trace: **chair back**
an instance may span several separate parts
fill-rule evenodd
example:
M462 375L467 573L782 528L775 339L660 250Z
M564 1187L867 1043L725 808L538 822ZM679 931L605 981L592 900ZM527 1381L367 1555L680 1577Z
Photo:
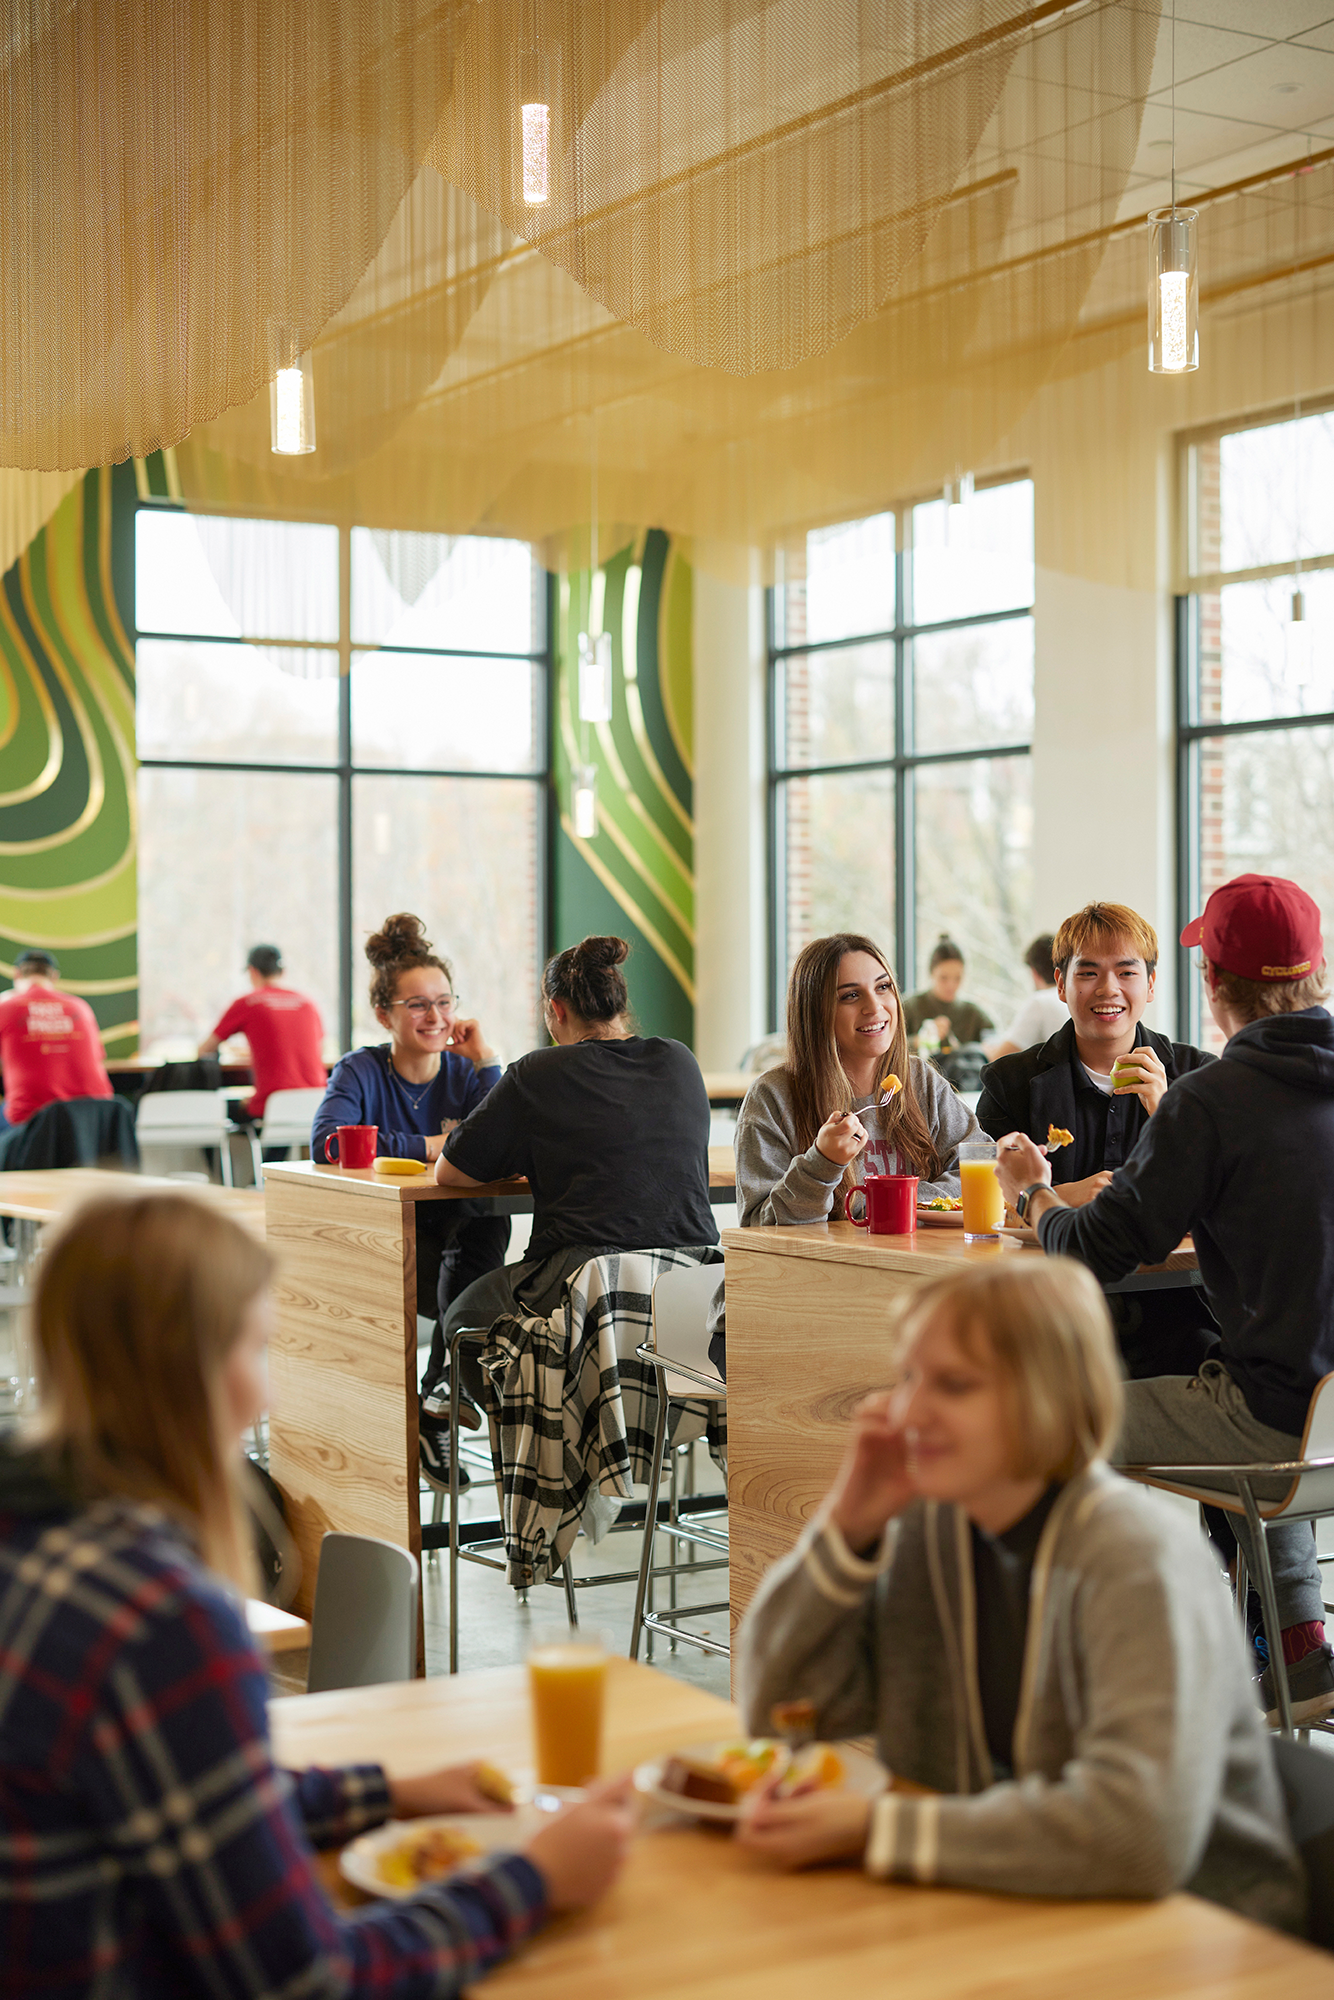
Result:
M314 1117L325 1095L324 1087L304 1087L273 1091L266 1099L258 1140L262 1146L309 1146Z
M417 1648L418 1563L410 1552L384 1540L330 1530L321 1543L312 1620L308 1691L313 1692L408 1680L414 1676Z
M77 1098L50 1102L22 1124L0 1134L0 1171L47 1170L91 1166L136 1170L139 1164L134 1111L127 1100L115 1096L108 1098Z
M141 1098L137 1107L136 1122L140 1143L189 1146L220 1146L226 1143L227 1117L224 1093L210 1090L176 1090L157 1092Z
M667 1272L657 1280L652 1293L652 1343L659 1356L716 1377L718 1373L709 1359L707 1321L710 1305L723 1280L724 1266L715 1262Z
M1300 1456L1304 1460L1334 1457L1334 1372L1323 1377L1314 1390L1304 1426Z
M1298 1741L1276 1737L1271 1742L1284 1795L1291 1835L1306 1868L1309 1888L1308 1935L1312 1942L1334 1951L1334 1758Z

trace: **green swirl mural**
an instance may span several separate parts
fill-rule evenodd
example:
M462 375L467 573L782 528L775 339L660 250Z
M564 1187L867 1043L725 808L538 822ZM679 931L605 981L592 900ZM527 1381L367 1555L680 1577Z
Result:
M695 921L694 900L692 571L665 533L653 528L621 550L603 567L602 605L593 600L588 570L560 579L556 638L553 768L559 819L553 870L553 935L560 948L589 933L620 933L635 948L628 971L635 1010L643 1030L693 1042ZM614 694L611 723L581 724L578 714L578 633L602 630L612 637ZM597 768L597 831L589 840L576 835L572 816L573 768L587 761Z
M0 974L11 977L16 954L27 945L45 945L59 956L65 985L91 1001L109 1054L130 1054L137 1045L137 918L134 681L132 622L134 471L129 465L92 471L72 490L0 584Z

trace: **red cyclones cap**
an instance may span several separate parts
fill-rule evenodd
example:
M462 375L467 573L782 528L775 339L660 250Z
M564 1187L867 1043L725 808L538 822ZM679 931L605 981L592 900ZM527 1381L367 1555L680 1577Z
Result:
M1187 925L1179 937L1183 946L1201 945L1208 959L1237 976L1256 981L1288 981L1305 979L1325 962L1320 911L1313 899L1292 881L1271 875L1243 874L1211 893L1202 915Z

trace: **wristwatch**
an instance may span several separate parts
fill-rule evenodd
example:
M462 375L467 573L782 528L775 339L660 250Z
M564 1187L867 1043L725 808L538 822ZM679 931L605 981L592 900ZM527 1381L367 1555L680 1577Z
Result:
M1049 1183L1041 1181L1029 1186L1022 1190L1015 1201L1015 1211L1021 1221L1026 1219L1028 1209L1032 1196L1039 1191L1043 1191L1049 1189Z

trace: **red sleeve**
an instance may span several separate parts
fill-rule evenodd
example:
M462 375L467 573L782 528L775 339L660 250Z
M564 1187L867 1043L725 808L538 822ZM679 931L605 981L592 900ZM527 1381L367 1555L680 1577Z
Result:
M239 1032L243 1032L246 1018L246 1000L242 998L232 1002L211 1033L221 1042Z

